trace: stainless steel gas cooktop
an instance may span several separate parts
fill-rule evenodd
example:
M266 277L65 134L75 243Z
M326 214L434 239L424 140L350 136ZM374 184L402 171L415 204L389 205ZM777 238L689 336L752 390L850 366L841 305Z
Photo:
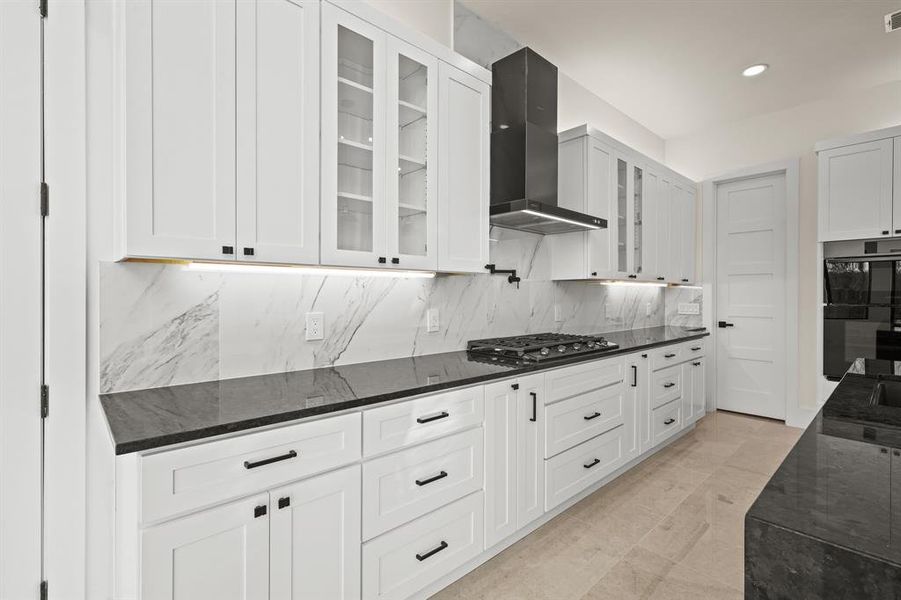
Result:
M617 344L608 341L601 336L586 336L556 333L542 333L529 335L468 341L467 350L472 354L499 359L507 359L533 361L546 361L576 355L591 353L600 353L618 348Z

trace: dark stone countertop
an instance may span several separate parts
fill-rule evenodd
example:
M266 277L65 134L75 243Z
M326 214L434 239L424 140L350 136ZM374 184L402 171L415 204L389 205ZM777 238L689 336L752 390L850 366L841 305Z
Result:
M853 364L746 514L746 598L809 598L892 597L901 590L901 579L895 581L901 561L901 414L901 408L870 405L869 399L878 376L886 376L860 359ZM886 573L891 573L892 582L885 580Z
M125 454L262 426L371 405L382 402L469 385L616 355L707 336L708 331L675 327L654 327L650 328L600 334L619 345L619 349L598 355L586 355L541 363L503 363L471 357L464 351L460 351L265 375L101 395L100 399L114 443L116 454Z

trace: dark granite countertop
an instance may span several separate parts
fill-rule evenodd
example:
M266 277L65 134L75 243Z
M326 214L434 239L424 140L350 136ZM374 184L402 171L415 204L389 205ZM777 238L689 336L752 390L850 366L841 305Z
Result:
M464 351L435 354L282 373L108 394L100 397L113 440L116 454L125 454L262 426L371 405L381 402L499 379L527 373L693 339L709 335L705 330L676 327L655 327L650 328L600 334L619 345L619 349L599 355L586 355L542 363L503 363L471 357Z
M878 377L886 374L871 367L860 358L849 370L748 511L746 519L755 519L789 532L800 534L808 545L812 539L853 554L901 565L901 414L901 408L870 405L869 398ZM840 565L825 565L816 584L821 590L831 575L825 571L839 572ZM788 561L791 552L784 548L784 561Z

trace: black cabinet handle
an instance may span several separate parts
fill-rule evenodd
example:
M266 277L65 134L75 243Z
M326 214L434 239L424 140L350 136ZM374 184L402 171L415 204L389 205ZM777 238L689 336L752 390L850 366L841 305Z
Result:
M718 321L718 327L720 328L733 327L734 325L733 323L729 323L725 321Z
M430 417L418 418L416 419L417 423L422 424L438 420L449 417L449 412L443 411L436 415Z
M894 233L899 234L901 234L901 229L896 229L895 228Z
M629 273L628 278L635 279L637 278L637 275L635 274L630 274Z
M254 508L254 518L258 518L266 515L267 513L267 506L265 505L259 505Z
M676 354L674 353L669 353L664 355L664 358L672 358L676 356Z
M593 414L586 416L583 417L584 420L589 421L601 416L601 412L594 412Z
M665 278L662 276L658 276L656 279L659 281L663 281Z
M518 390L520 386L519 385L518 383L513 383L515 384L511 384L511 389L516 390Z
M532 416L530 419L531 422L537 422L537 392L529 392L532 398Z
M699 347L693 347L692 346L691 351L699 351L703 348Z
M687 278L683 278L682 277L681 282L687 283L689 280Z
M693 366L700 366L701 364L701 362L692 362Z
M288 453L254 462L245 461L243 466L247 469L251 469L281 461L291 459L297 457L298 453L292 449Z
M378 257L378 263L381 264L385 264L387 261L386 257Z
M246 247L244 248L243 249L243 254L246 256L254 256L255 252L254 248Z
M631 367L633 371L633 378L632 387L637 387L637 365L631 365Z
M399 264L400 262L399 258L395 257L394 256L391 260L392 264Z
M674 384L676 383L669 382L662 385L665 388L670 388L676 385Z
M674 418L670 418L664 421L664 425L670 425L676 422Z
M591 276L595 277L599 274L596 272L591 272Z
M230 255L234 254L234 247L232 246L222 246L222 254Z
M423 561L427 559L448 547L448 543L445 541L441 541L441 543L435 548L423 554L416 554L415 556L418 561Z
M278 507L279 509L283 509L290 506L290 497L281 497L278 501Z
M583 468L589 469L595 466L600 463L600 459L596 458L593 461L587 464L583 464Z
M416 486L424 486L428 484L439 480L444 478L448 476L447 472L442 470L438 475L422 480L415 480Z
M890 233L889 230L883 230L882 233L882 235L888 235Z

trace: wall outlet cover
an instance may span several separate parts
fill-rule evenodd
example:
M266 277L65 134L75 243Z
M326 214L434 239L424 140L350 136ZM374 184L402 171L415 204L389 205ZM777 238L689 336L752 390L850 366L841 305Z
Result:
M321 312L307 312L305 318L305 338L307 341L324 340L324 314Z
M700 315L700 305L697 303L678 303L678 314L683 315Z
M427 332L431 333L438 332L440 327L440 323L439 310L436 308L432 308L427 311Z

